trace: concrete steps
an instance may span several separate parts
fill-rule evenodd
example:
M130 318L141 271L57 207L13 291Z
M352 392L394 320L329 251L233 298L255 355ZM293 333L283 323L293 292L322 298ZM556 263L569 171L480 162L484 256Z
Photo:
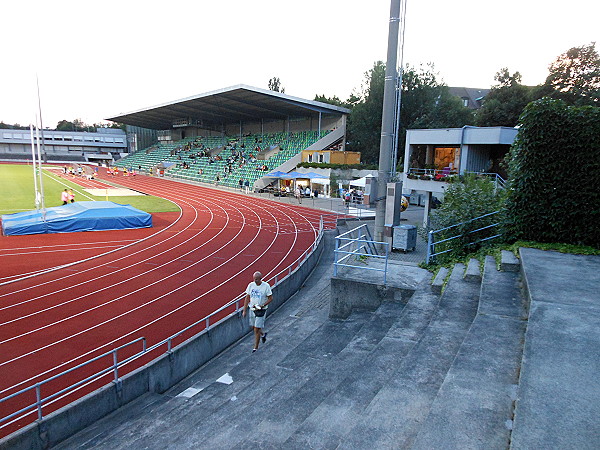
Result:
M523 342L526 325L520 291L519 274L512 272L498 272L493 257L486 257L478 313L471 326L433 404L429 415L421 428L413 447L417 449L446 448L509 448L520 365L523 349Z
M330 275L330 263L319 265L313 274L314 279L298 294L301 301L290 301L269 318L269 338L256 354L251 354L251 336L242 339L178 385L162 395L154 394L120 410L62 444L61 448L147 448L151 449L236 448L321 448L344 449L382 448L504 448L508 446L525 322L526 307L520 297L519 273L497 271L493 259L489 257L479 278L465 278L465 265L456 264L441 297L432 292L428 280L423 280L405 305L400 295L392 302L383 302L375 312L356 310L345 320L327 320L328 279ZM234 380L230 385L216 382L225 372Z
M448 285L432 315L430 323L421 331L414 345L395 369L389 375L385 385L381 387L357 424L344 438L339 448L407 448L411 446L429 412L431 406L458 351L476 313L479 296L479 285L463 280L464 265L458 263L453 270Z

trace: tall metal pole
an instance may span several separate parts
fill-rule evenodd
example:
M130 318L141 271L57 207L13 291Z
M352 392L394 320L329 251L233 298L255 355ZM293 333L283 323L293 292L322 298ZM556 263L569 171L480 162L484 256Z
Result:
M34 139L33 124L30 124L30 135L31 141L32 161L33 175L34 185L34 201L36 210L39 209L39 196L37 180L37 176L36 167L37 169L36 159L35 144Z
M38 179L39 183L40 191L36 192L36 200L40 205L42 209L42 217L45 221L45 205L43 185L42 174L42 166L40 144L40 137L39 128L37 124L37 116L36 118L36 135L37 147Z
M401 10L400 15L401 19L398 52L398 73L396 93L395 123L394 130L394 144L391 159L391 177L397 177L397 170L399 138L401 123L401 116L400 118L402 96L403 74L404 46L404 38L406 26L405 20L406 14L406 0L401 0Z
M45 220L46 211L45 204L42 169L42 159L40 149L40 139L38 134L38 144L37 146L38 152L39 174L40 200L43 213L43 219ZM41 144L43 148L44 157L44 161L46 161L47 157L45 149L44 137L43 132L43 126L41 110L41 102L39 86L39 79L36 73L37 92L38 98L39 122L39 128L41 131Z
M400 0L391 0L387 58L384 87L384 91L379 161L376 204L375 233L374 237L376 241L383 241L384 224L385 216L387 184L391 169L391 157L393 148L397 78L397 65L398 43L400 16Z

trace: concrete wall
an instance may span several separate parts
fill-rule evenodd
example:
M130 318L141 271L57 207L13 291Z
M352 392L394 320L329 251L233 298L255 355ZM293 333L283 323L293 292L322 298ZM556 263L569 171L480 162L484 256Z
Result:
M183 379L250 331L246 318L242 318L240 313L233 313L221 322L191 338L177 347L170 353L165 353L146 365L123 377L120 384L111 383L61 409L46 416L40 421L27 426L10 436L0 440L0 450L41 450L57 444L65 439L127 403L148 392L162 393ZM270 314L274 311L298 291L318 262L325 244L325 239L321 239L317 248L298 268L273 288L273 301L269 309Z

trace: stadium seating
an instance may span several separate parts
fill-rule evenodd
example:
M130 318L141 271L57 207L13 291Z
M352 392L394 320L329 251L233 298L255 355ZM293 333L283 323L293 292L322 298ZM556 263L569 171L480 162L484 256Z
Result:
M277 133L259 136L255 135L240 137L202 137L188 138L168 144L160 143L127 156L116 163L118 167L150 172L160 163L173 163L167 170L168 175L177 179L214 183L219 176L219 185L237 187L240 179L248 180L252 187L254 182L269 172L275 170L284 163L326 135L329 131L305 131L292 133ZM203 149L213 157L197 157L197 153ZM251 160L250 155L260 158L264 154L271 155L266 159ZM228 159L237 156L237 160L231 164L230 172ZM242 155L247 162L243 162Z

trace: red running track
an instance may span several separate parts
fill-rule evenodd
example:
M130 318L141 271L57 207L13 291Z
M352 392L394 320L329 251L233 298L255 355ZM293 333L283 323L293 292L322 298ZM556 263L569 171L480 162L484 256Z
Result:
M72 265L21 279L12 274L9 282L0 286L0 399L8 395L142 336L146 338L149 346L164 339L214 311L242 293L256 270L260 270L268 280L289 266L313 244L318 233L320 211L273 202L255 197L142 176L118 178L119 184L153 195L170 199L181 207L182 213L173 224L109 253ZM34 393L28 393L0 405L0 418L33 401ZM74 382L83 374L62 377L51 385L44 386L43 397ZM0 437L36 419L34 413L14 423L0 425ZM64 238L64 244L73 245L79 235L88 243L87 232L53 236L49 239ZM72 395L44 407L44 415L75 399ZM118 354L120 358L141 350L139 344ZM80 396L98 387L92 383L76 392ZM147 358L138 360L127 371L147 362ZM122 231L123 240L128 241L129 231ZM90 233L105 236L105 232ZM151 356L158 357L164 350Z

